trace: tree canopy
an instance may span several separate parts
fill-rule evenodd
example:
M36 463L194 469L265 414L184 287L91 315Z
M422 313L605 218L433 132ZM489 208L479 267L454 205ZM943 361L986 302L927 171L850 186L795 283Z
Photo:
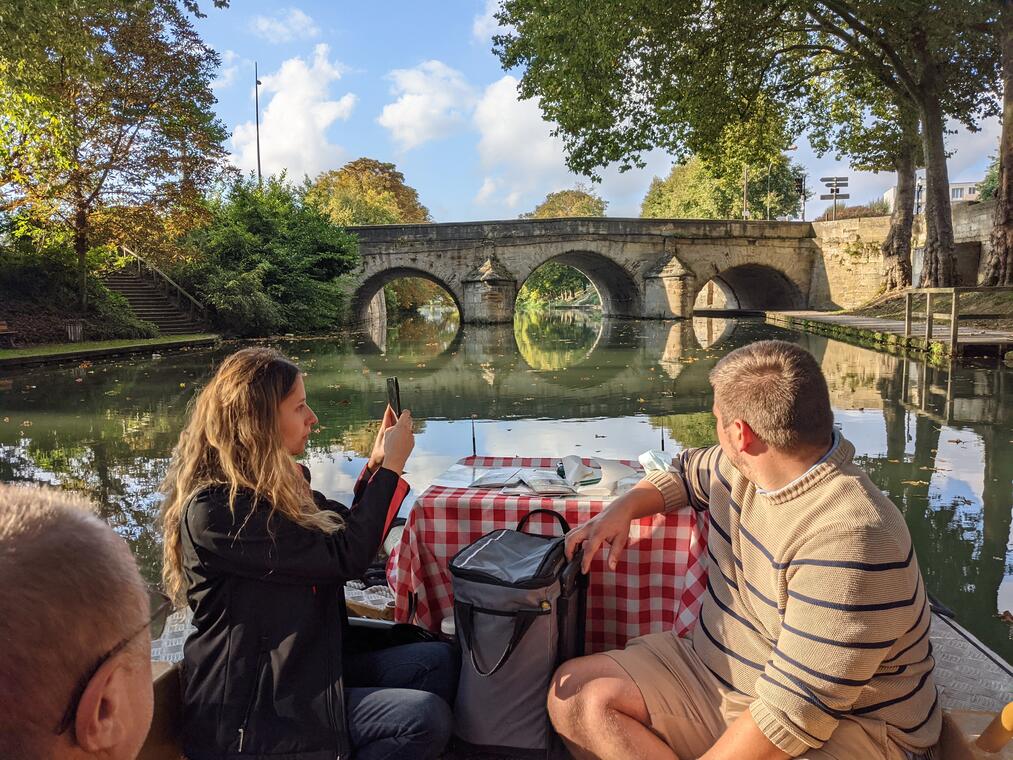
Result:
M346 164L339 169L322 173L311 184L307 192L307 200L329 216L334 222L345 226L408 223L424 223L432 221L429 210L420 202L417 191L406 183L403 174L397 170L395 164L362 157Z
M598 195L585 186L579 184L574 188L549 193L546 197L532 212L522 213L519 218L547 218L570 217L597 217L604 216L608 203Z
M89 65L69 66L57 48L32 64L33 78L29 87L15 77L0 76L0 208L46 223L70 227L81 273L81 300L84 307L86 256L92 244L94 214L105 209L149 207L162 216L180 208L201 206L204 193L223 176L226 128L213 114L214 96L210 87L220 58L197 34L185 12L170 2L129 3L83 19L92 34L101 36L102 46L89 51ZM0 74L25 67L3 58ZM58 36L51 43L75 46L79 41Z
M731 162L731 166L693 156L685 161L674 165L667 178L653 180L642 204L641 217L670 218L724 219L741 217L743 205L743 171L738 162ZM802 168L782 156L768 163L746 165L748 213L750 218L763 219L767 217L769 199L769 217L774 218L797 215L800 208L800 197L795 188L796 177L802 177Z
M524 67L519 89L522 97L538 97L544 116L558 124L572 170L592 175L608 164L643 165L643 153L658 146L679 157L721 150L721 134L732 124L749 123L759 128L758 155L785 147L775 127L786 123L792 135L804 128L813 102L813 84L831 72L863 72L917 112L923 125L922 140L928 170L926 271L929 284L949 284L955 275L943 133L949 117L974 130L982 118L996 113L999 85L997 20L1000 4L990 0L941 0L928 14L921 2L882 3L871 0L790 0L772 5L742 0L604 0L590 4L577 0L506 0L497 19L510 31L495 38L496 50L505 68Z
M177 263L174 272L179 281L215 310L219 324L229 331L241 335L320 331L338 326L347 300L340 278L359 262L355 238L334 224L305 200L305 190L290 185L283 176L268 178L260 188L253 178L238 179L225 196L211 200L211 222L191 232L185 242L193 255Z

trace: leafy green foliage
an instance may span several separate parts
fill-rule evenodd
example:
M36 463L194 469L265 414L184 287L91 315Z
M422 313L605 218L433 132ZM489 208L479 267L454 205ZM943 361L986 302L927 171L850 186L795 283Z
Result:
M999 158L997 153L993 158L986 172L984 179L977 186L980 201L986 201L997 197L998 193L999 177Z
M211 223L189 234L187 242L194 254L177 265L174 274L184 286L213 308L220 327L239 335L263 335L278 332L318 332L337 326L347 301L341 278L358 262L356 238L332 223L314 207L305 202L304 191L289 184L283 177L270 177L260 190L253 178L236 181L226 197L211 201Z
M46 237L29 235L23 226L21 234L15 234L16 221L6 218L0 231L0 263L0 319L7 321L25 343L65 341L67 337L65 328L66 312L64 305L74 301L79 285L74 255L66 237ZM159 333L154 325L137 319L122 296L107 289L96 275L90 273L87 282L89 307L83 317L85 321L84 332L88 339L134 338L156 337Z
M575 188L549 193L544 200L531 212L521 214L520 218L531 219L573 217L603 217L608 204L605 200L584 185L578 184Z
M724 161L706 160L694 155L683 163L676 164L666 179L654 178L642 204L641 216L647 218L682 218L715 219L742 218L743 164L729 157ZM749 218L766 218L768 199L770 217L795 216L800 212L800 200L795 190L795 177L801 175L802 168L781 155L770 162L760 165L754 163L745 165L748 181L747 197ZM770 190L768 195L768 172Z

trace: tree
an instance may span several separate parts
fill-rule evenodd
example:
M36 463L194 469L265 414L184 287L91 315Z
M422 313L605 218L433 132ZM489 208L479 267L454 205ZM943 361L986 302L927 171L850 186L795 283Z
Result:
M345 226L416 223L430 223L432 219L429 211L419 200L417 190L406 184L403 174L397 170L395 164L362 157L346 164L341 169L322 173L308 186L306 198L338 225ZM442 288L430 281L419 278L401 278L386 285L384 289L388 309L392 311L413 311L422 305L435 300L449 304L450 300Z
M584 292L590 283L582 273L572 267L550 260L533 272L524 283L518 295L518 301L522 303L532 303L556 300L574 293ZM546 197L533 211L521 214L520 219L542 219L566 217L603 217L608 203L588 187L578 183L574 188L549 193Z
M312 182L307 192L307 201L316 206L338 224L348 226L378 224L427 223L432 221L429 211L419 200L417 191L406 184L403 174L394 165L363 157L346 164L340 169L322 173Z
M911 105L882 86L877 79L864 70L846 70L827 74L812 84L809 139L817 153L821 155L832 150L850 156L852 167L864 171L894 171L897 177L889 232L881 247L884 264L884 286L887 291L909 287L912 283L911 241L914 216L916 169L923 164L918 115Z
M549 193L543 201L531 212L521 214L519 218L533 219L571 217L599 217L604 216L607 202L584 185L578 184L575 188Z
M997 36L1000 42L1003 90L1002 130L995 174L995 196L997 201L994 213L990 248L986 262L984 285L1001 286L1013 285L1013 0L1001 0L1001 23L998 27Z
M305 190L288 184L283 177L271 177L265 180L261 188L253 177L237 180L226 195L209 201L211 222L191 232L184 242L191 255L175 264L173 277L213 307L219 326L239 335L253 336L284 332L317 332L334 328L340 323L346 295L340 278L359 263L356 240L305 201Z
M799 211L799 197L795 189L795 178L801 175L802 168L781 155L777 159L761 165L755 164L742 165L738 160L723 165L694 156L674 166L666 180L654 178L642 204L641 217L666 218L729 219L742 217L743 167L747 177L747 208L749 217L763 219L769 214L771 218L796 215ZM768 193L768 173L770 181Z
M86 306L87 255L92 242L92 216L100 209L116 206L149 206L159 210L199 203L203 192L222 176L226 130L213 114L212 80L219 62L217 54L201 40L184 12L172 2L131 3L96 17L85 16L91 33L102 37L102 45L91 51L91 64L74 69L57 49L38 64L33 91L17 89L16 79L0 81L0 189L0 209L20 208L38 219L65 224L71 229L81 278L80 303L82 313Z
M918 113L927 168L927 228L925 277L928 284L952 284L955 274L944 139L945 119L954 118L974 130L981 119L996 112L998 44L993 33L998 7L994 0L940 0L928 14L920 3L884 3L871 0L787 0L773 5L744 0L604 0L593 4L564 0L547 5L541 0L506 0L497 19L512 32L495 37L496 51L505 67L524 66L519 93L524 97L538 96L544 116L558 124L571 169L586 174L617 161L624 166L642 165L642 153L659 146L680 157L689 152L705 155L719 144L722 131L731 123L786 119L794 132L804 124L811 84L824 74L837 71L866 72Z
M996 198L998 193L999 177L999 158L997 154L992 159L987 169L983 180L977 185L978 197L978 201L987 201Z

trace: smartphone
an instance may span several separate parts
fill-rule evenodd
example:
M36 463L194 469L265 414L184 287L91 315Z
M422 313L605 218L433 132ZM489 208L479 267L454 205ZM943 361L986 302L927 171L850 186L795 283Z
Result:
M393 410L396 416L400 417L402 411L398 381L396 377L391 377L387 379L387 397L388 403Z

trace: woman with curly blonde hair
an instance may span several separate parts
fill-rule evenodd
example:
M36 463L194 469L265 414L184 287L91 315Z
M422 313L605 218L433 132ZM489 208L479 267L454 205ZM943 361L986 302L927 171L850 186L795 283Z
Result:
M308 469L296 463L318 419L308 405L302 375L296 366L272 348L245 348L227 357L195 401L163 485L164 582L172 598L192 608L195 631L184 644L184 750L189 760L220 760L242 754L271 760L322 760L328 758L435 758L442 750L452 730L449 706L457 674L449 646L439 643L416 643L352 657L342 646L347 620L342 589L345 581L360 578L376 554L410 486L400 477L414 444L409 410L397 418L388 407L369 460L355 487L350 509L310 489Z

